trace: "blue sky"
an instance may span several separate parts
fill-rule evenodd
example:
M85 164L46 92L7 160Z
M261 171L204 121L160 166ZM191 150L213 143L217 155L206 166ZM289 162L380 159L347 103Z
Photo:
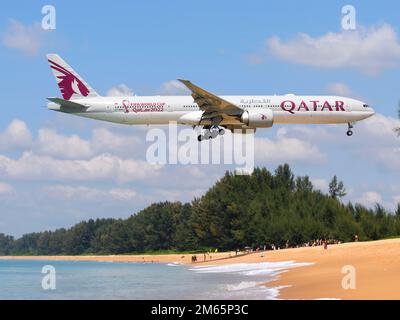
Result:
M346 126L275 126L269 130L258 130L256 164L273 170L279 163L288 162L297 174L308 174L323 191L331 177L336 174L344 181L349 193L345 200L359 201L371 207L378 200L390 209L400 200L400 162L399 139L394 136L400 85L400 26L398 15L400 4L396 1L365 2L356 0L351 3L356 9L357 29L347 33L341 30L342 8L348 2L336 1L281 1L274 3L259 1L242 2L238 1L121 1L98 4L78 1L28 2L15 1L3 5L0 14L0 95L2 102L0 116L0 231L17 235L25 232L69 226L83 219L99 217L126 217L154 201L173 200L188 201L201 194L219 178L228 166L168 166L155 170L146 167L144 161L146 129L113 125L57 114L47 110L45 97L60 95L44 56L48 52L57 52L66 60L101 94L106 94L111 88L123 84L139 95L161 93L176 78L186 78L218 94L343 94L363 99L372 105L378 113L374 118L356 126L354 136L350 139L345 136ZM124 180L94 173L80 179L68 173L77 161L83 165L113 161L141 171ZM40 30L41 10L44 4L52 4L56 9L56 31ZM64 173L47 172L40 166L60 167ZM347 54L351 57L337 62L333 61ZM327 52L322 52L321 47L328 47ZM307 34L307 41L300 34Z

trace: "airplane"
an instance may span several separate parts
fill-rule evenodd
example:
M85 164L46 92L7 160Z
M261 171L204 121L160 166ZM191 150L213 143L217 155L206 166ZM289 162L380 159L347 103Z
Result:
M116 123L132 125L161 125L175 122L182 125L199 126L203 128L203 133L198 136L198 141L213 139L224 134L226 129L236 133L247 134L250 128L252 133L258 128L269 128L276 124L348 124L347 136L352 136L354 123L374 115L374 109L367 104L359 100L337 96L297 96L293 94L266 96L245 95L241 96L218 96L200 87L187 80L177 79L189 89L191 96L133 96L121 97L101 96L57 54L48 54L47 59L55 77L63 98L49 97L48 109L73 115Z

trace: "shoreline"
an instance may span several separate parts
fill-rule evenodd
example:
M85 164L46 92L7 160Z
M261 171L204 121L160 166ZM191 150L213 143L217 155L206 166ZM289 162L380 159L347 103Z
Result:
M384 299L400 299L400 239L391 239L366 242L358 242L329 245L327 251L321 246L277 250L273 251L263 251L235 256L235 252L211 253L212 260L203 261L203 254L197 254L198 263L191 263L191 254L145 255L119 255L97 256L0 256L0 260L37 260L60 261L138 262L187 264L194 267L209 265L224 265L240 263L251 263L292 261L298 263L312 263L312 265L302 266L282 270L274 280L260 284L270 288L279 288L279 299ZM351 270L355 271L355 289L343 289L342 284L344 278L349 279L349 274Z
M199 265L202 263L208 263L223 260L227 260L231 261L235 256L235 252L220 252L211 254L212 259L209 259L203 262L203 254L160 254L150 255L152 254L136 255L79 255L75 256L71 255L52 255L46 256L42 255L34 256L0 256L0 260L22 260L45 261L85 261L108 262L130 262L161 263L175 263L191 265ZM194 263L191 262L191 257L195 255L198 257L198 262ZM246 254L242 254L243 257Z

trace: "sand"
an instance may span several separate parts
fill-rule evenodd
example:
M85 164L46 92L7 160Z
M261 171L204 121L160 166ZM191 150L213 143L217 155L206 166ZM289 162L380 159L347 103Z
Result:
M254 253L236 257L234 252L226 253L217 253L211 254L212 260L207 259L206 264L255 263L259 262L288 261L313 263L313 265L291 269L281 273L275 281L266 283L267 286L290 286L281 290L279 298L288 299L400 299L400 239L392 239L379 241L350 243L329 246L326 251L321 247L314 247L290 249ZM171 263L191 263L191 255L184 254L180 255L130 255L96 256L12 257L0 257L1 259L67 260L80 261L148 262ZM355 270L355 282L345 282L349 285L355 284L355 289L350 288L346 289L342 288L343 277L349 278L349 270ZM345 266L350 266L346 274L342 273ZM203 255L198 253L197 257L199 261L203 260ZM196 265L204 265L201 261Z
M190 264L191 260L192 254L161 254L159 255L99 255L77 256L0 256L0 260L38 260L61 261L89 261L112 262L135 262L158 263ZM235 256L235 252L223 252L219 253L214 253L207 255L206 260L208 262L219 258L222 262L225 259L232 261L231 256ZM197 256L198 262L204 261L204 254L193 254Z
M284 299L354 299L358 300L367 299L400 299L400 239L393 239L369 242L348 243L337 245L330 245L326 251L322 246L271 251L264 253L257 253L233 259L237 263L265 262L280 261L308 262L315 263L309 266L290 269L279 275L277 280L264 284L268 286L290 286L281 290L279 298ZM345 276L348 280L349 271L346 266L354 266L355 274L355 289L342 287L342 281ZM341 273L344 266L346 273ZM346 281L347 287L350 282ZM215 261L215 264L221 262Z

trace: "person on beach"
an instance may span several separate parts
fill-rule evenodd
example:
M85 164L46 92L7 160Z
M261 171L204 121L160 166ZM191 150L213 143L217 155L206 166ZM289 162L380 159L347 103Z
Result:
M328 243L326 239L323 243L324 245L324 249L327 250L328 248Z

